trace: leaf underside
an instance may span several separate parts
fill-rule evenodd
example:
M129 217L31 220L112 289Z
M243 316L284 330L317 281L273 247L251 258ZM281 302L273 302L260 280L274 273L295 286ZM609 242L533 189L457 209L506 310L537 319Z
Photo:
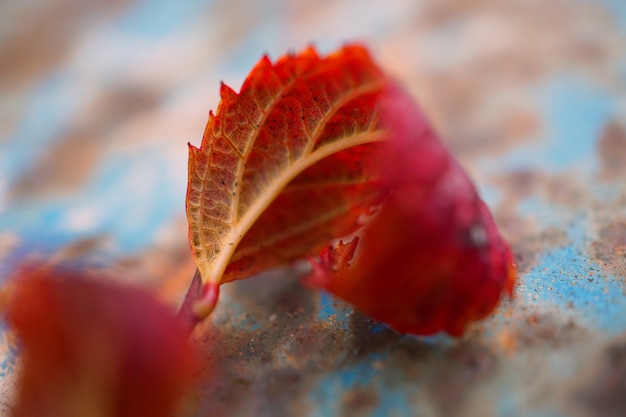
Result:
M190 243L203 283L219 284L246 277L266 268L279 265L318 252L333 239L356 231L361 225L360 219L383 201L386 191L380 180L380 168L374 159L375 151L387 137L387 133L380 125L379 97L389 85L389 81L375 65L362 47L350 46L321 59L312 47L297 55L287 55L273 64L264 56L245 80L239 95L222 83L221 101L215 114L211 113L200 148L190 145L187 209Z

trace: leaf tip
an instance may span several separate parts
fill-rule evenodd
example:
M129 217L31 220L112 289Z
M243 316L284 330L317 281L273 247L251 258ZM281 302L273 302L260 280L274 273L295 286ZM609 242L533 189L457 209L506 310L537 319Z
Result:
M233 89L223 82L221 82L220 87L220 98L225 101L227 102L231 102L235 100L237 96L237 94Z
M259 65L266 65L271 67L272 65L272 63L268 53L264 53L259 62Z
M304 56L309 56L313 57L318 58L319 56L317 49L314 44L309 44L306 48L306 49L300 54Z

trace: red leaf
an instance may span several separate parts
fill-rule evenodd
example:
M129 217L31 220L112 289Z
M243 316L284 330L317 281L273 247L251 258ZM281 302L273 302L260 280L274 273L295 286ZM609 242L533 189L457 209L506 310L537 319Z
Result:
M346 249L341 245L327 249L319 263L313 263L314 271L310 279L312 285L321 287L353 304L361 310L403 332L418 334L430 334L443 331L456 336L461 335L469 323L487 316L496 305L502 292L511 295L515 278L515 270L509 248L500 235L486 206L480 199L467 175L448 153L430 129L426 127L418 110L408 97L397 94L387 97L383 119L396 134L380 155L380 164L388 167L387 176L392 192L380 210L361 232L361 241L352 268L341 259Z
M195 323L213 311L221 283L250 276L254 272L305 257L318 251L335 239L357 232L366 218L382 207L364 230L353 268L347 267L356 247L356 241L325 252L319 265L315 265L312 282L355 304L361 309L403 331L422 334L445 330L458 336L469 322L484 317L494 308L502 291L511 293L515 275L509 250L466 174L451 157L411 99L376 67L362 47L350 46L322 59L311 49L279 59L274 65L264 57L246 79L239 94L222 85L222 100L215 115L211 114L200 149L190 147L187 205L190 243L199 269L181 312Z
M322 59L311 47L297 56L289 55L281 58L273 65L265 56L251 72L238 94L222 84L222 99L215 115L211 114L200 149L190 146L187 210L190 242L204 288L202 294L217 294L216 287L223 283L248 276L263 269L289 262L319 251L333 239L353 232L360 227L359 219L382 201L386 191L380 184L374 150L388 135L379 125L378 97L391 85L362 47L350 46ZM192 309L200 318L210 313L217 298L201 296Z
M186 336L168 309L142 290L126 287L111 282L85 278L76 272L42 267L23 271L12 281L6 311L7 321L22 342L24 363L19 385L15 416L48 416L81 417L91 415L106 417L170 417L174 415L189 375L192 359Z

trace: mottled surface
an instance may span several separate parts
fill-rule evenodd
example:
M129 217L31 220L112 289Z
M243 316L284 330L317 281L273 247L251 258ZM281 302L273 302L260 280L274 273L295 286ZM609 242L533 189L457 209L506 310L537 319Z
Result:
M264 52L274 56L314 43L325 53L352 39L367 43L380 64L409 88L478 185L515 252L521 274L514 302L505 302L494 317L475 326L462 339L405 337L371 320L341 302L300 286L295 271L284 270L228 285L212 319L193 334L196 345L206 359L182 415L257 416L626 416L626 41L626 7L621 0L579 0L363 1L147 1L83 2L72 0L7 1L0 2L0 279L22 257L112 270L120 279L148 285L175 307L194 271L186 239L184 203L188 141L198 146L209 109L216 109L220 79L237 89L248 71ZM0 335L0 410L7 414L17 368L16 344L6 332Z

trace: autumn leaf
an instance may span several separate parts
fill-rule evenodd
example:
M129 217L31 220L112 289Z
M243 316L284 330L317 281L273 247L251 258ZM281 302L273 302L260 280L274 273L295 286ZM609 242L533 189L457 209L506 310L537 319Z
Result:
M287 55L273 64L264 57L246 79L239 94L222 85L222 100L215 115L211 114L200 149L190 146L187 210L190 243L199 268L180 313L190 318L192 326L211 312L217 301L221 284L319 252L333 240L358 232L362 238L324 251L319 262L313 260L313 273L308 282L353 303L364 311L404 332L427 334L443 330L455 335L461 334L469 323L484 317L492 311L503 293L511 293L515 275L511 254L469 178L447 150L411 97L379 70L362 47L349 46L322 59L310 48L298 55Z
M349 46L321 59L312 47L297 55L286 55L273 64L265 56L253 69L238 94L223 84L221 90L221 101L215 114L211 113L200 148L190 147L187 209L190 242L202 285L194 284L194 314L200 318L209 314L216 301L220 284L249 276L256 272L318 252L334 238L354 232L361 226L361 218L382 202L387 191L380 181L380 167L376 162L376 147L389 136L380 125L379 97L392 85L361 46Z
M460 336L471 322L484 318L495 308L502 294L512 295L516 273L510 249L499 233L486 205L480 198L466 173L448 153L433 131L423 124L415 123L420 112L410 98L397 94L387 98L382 116L391 131L395 133L379 154L379 163L389 167L386 176L391 192L380 210L362 230L357 249L357 241L326 248L317 262L312 259L313 271L306 281L312 286L322 288L351 303L364 312L402 332L425 335L444 331L454 336Z
M194 359L185 333L170 310L144 291L93 277L87 277L75 271L41 266L19 270L4 288L5 302L4 311L7 323L21 342L23 362L18 384L18 393L13 416L19 417L80 417L87 416L110 417L174 417L186 385Z

